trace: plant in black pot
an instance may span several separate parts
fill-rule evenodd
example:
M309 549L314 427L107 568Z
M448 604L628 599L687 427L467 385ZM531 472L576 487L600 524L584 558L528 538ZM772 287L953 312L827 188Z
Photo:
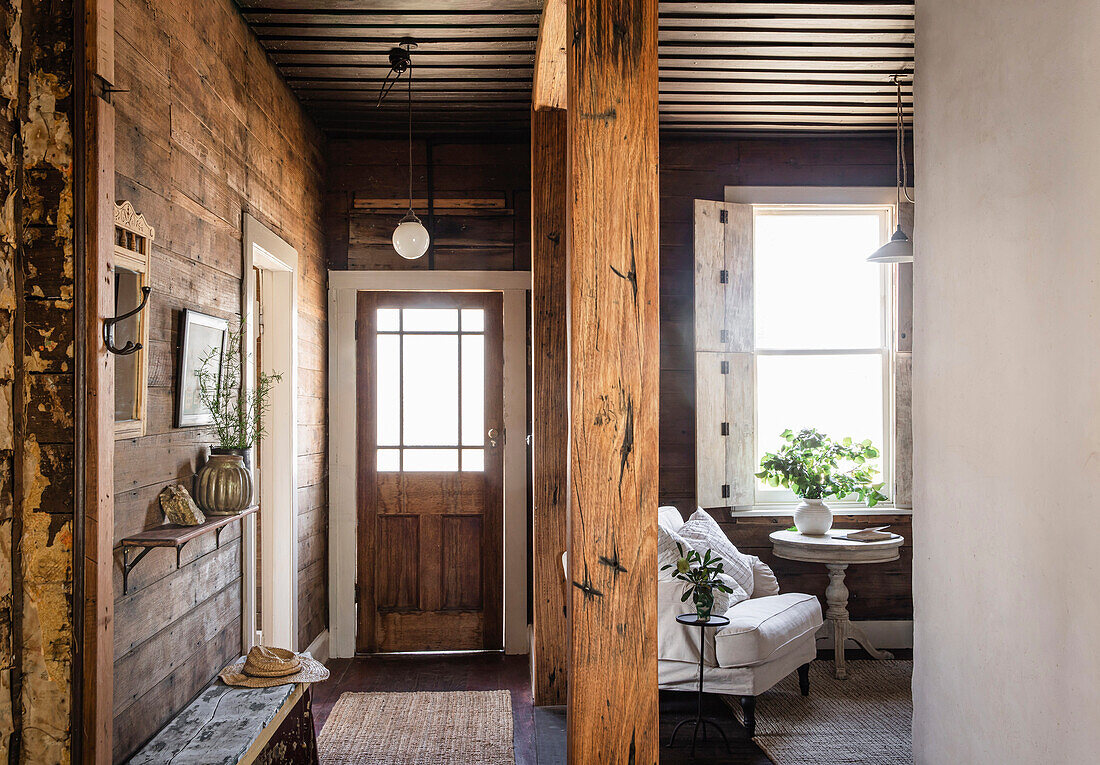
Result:
M210 458L198 475L196 501L208 515L235 515L252 504L251 449L258 439L264 435L263 418L270 405L270 396L273 386L282 379L281 374L258 372L253 389L244 389L242 354L245 326L243 322L229 333L224 354L217 349L210 349L201 359L197 372L199 396L204 407L210 412L217 437L217 445L211 447Z
M732 595L733 589L723 582L720 576L723 572L722 558L708 549L702 556L695 550L689 550L685 553L683 546L677 543L680 554L680 558L675 565L667 564L661 570L674 569L673 577L690 584L681 597L681 601L685 603L688 597L692 597L698 621L705 622L710 620L714 605L714 591Z

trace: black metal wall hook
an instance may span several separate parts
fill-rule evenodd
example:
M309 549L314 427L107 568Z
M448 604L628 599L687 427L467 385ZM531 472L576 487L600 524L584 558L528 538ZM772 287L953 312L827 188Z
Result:
M121 348L114 347L114 326L119 322L138 314L146 307L152 289L146 285L141 288L142 294L142 300L136 308L120 316L104 319L103 335L106 348L109 352L118 355L130 355L142 349L142 344L129 341Z

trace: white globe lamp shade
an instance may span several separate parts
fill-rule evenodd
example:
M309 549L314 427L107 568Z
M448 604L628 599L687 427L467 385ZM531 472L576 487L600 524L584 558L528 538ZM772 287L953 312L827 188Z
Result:
M914 262L912 242L899 226L888 242L877 250L867 258L867 262L874 263L899 263Z
M393 233L392 240L395 251L403 258L411 260L419 258L425 254L428 248L430 241L429 233L419 220L415 219L401 221Z

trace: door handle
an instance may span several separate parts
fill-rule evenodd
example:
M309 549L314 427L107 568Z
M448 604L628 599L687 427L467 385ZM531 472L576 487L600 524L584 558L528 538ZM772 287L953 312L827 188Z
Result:
M499 431L495 428L491 428L487 433L490 448L495 448L498 446L498 442L502 443L504 440L504 435L502 431Z

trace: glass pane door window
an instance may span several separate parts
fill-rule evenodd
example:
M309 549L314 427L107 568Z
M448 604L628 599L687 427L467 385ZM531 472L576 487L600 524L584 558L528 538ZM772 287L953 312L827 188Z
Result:
M483 309L447 308L377 308L376 313L376 413L377 435L376 468L378 472L471 472L485 470L485 318Z
M866 263L866 257L889 239L895 213L891 206L812 206L754 207L754 314L756 394L756 465L766 452L774 452L783 444L782 431L814 428L834 439L871 440L880 450L880 458L872 464L879 471L889 470L892 334L890 301L892 269ZM789 502L793 494L756 482L756 503ZM889 477L879 472L881 479L891 486Z

